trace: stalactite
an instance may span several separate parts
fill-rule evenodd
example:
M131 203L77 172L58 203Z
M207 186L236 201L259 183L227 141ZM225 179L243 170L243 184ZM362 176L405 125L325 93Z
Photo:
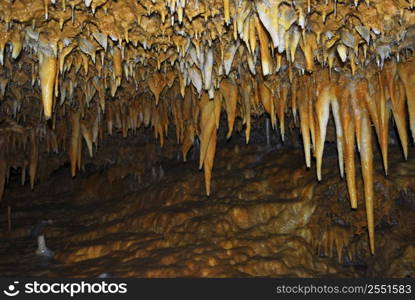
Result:
M41 83L42 95L42 99L45 118L50 119L52 116L52 111L54 95L54 87L56 76L57 69L57 65L56 58L51 55L49 55L40 51L39 54L39 75Z
M309 116L310 118L309 108L309 104L308 99L306 96L306 91L300 89L298 97L299 103L299 112L301 132L303 143L305 159L305 163L308 169L311 167L311 150L310 129L311 131Z
M269 115L271 119L271 124L273 129L275 129L276 121L276 117L275 112L274 103L272 100L272 93L268 87L267 87L263 81L258 83L258 87L260 98L261 101L266 111Z

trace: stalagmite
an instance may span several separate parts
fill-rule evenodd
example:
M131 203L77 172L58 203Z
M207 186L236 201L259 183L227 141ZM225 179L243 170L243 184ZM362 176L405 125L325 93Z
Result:
M378 105L378 114L379 126L378 133L380 137L380 142L382 155L385 174L388 175L388 142L389 128L390 108L386 101L385 88L384 81L381 75L378 76L379 82L379 95L377 103Z
M92 136L90 129L89 129L87 124L85 121L81 121L80 126L80 130L87 146L89 153L89 154L92 159L93 155Z
M206 193L208 197L210 195L211 187L211 176L215 154L216 148L216 142L217 138L216 131L215 101L219 101L217 100L210 101L206 93L203 93L199 104L201 108L200 127L201 131L200 142L200 157L199 166L200 170L203 166L205 177L205 183Z
M252 86L246 82L248 84L241 86L241 95L245 112L244 118L245 126L246 124L245 134L245 138L246 144L248 144L250 140L251 130L251 104L250 99L252 90Z
M396 93L392 101L391 97L392 106L392 110L395 122L398 132L405 160L408 158L408 134L406 124L407 124L406 109L405 87L400 79L396 79L395 83L397 86L395 89Z
M404 85L405 89L408 109L409 117L409 126L411 130L413 141L415 141L415 86L414 81L415 83L415 75L413 71L415 64L415 59L405 63L398 64L398 73Z
M299 112L301 132L303 143L304 152L305 158L305 163L307 168L311 168L311 153L310 138L309 109L309 103L304 90L300 89L299 92L298 98L299 102Z
M317 178L319 181L322 179L321 170L324 148L324 144L326 136L327 126L329 118L330 106L330 102L333 97L336 97L333 93L333 89L331 85L327 85L326 81L322 81L321 84L322 86L317 88L317 101L315 107L316 111L317 121L316 148L316 158Z
M357 196L355 162L355 128L354 115L353 108L349 101L350 99L350 95L347 89L343 85L339 85L340 117L344 134L344 144L345 156L344 154L347 186L352 209L357 209Z
M230 5L229 1L231 0L223 0L224 12L224 16L225 22L226 24L230 24Z
M271 56L269 50L269 45L268 41L267 34L263 28L262 25L256 17L255 20L255 25L256 31L258 34L259 39L260 43L260 49L261 57L262 71L264 76L268 75L272 73L272 61Z

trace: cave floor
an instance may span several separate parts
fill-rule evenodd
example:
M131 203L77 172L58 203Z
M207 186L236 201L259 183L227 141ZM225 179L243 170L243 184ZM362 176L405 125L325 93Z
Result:
M337 166L337 156L332 144L326 147L323 165L323 180L318 184L313 163L311 170L306 170L301 148L279 149L273 147L240 144L219 148L214 165L211 197L205 196L203 174L197 171L197 156L187 162L172 158L145 170L139 174L113 163L103 167L87 164L82 172L72 179L69 166L62 167L45 180L39 182L32 192L28 186L14 185L7 189L1 208L0 276L95 277L104 274L116 277L248 277L252 276L293 277L415 277L415 157L411 148L408 162L404 162L398 147L390 149L389 177L384 176L380 159L376 158L375 194L376 238L376 253L372 257L368 250L366 223L360 172L357 172L359 191L359 208L355 211L350 209L345 180L340 178ZM43 229L47 245L56 255L50 260L36 255L36 238L30 235L31 229L43 219L54 222ZM7 206L11 206L11 232L7 230Z

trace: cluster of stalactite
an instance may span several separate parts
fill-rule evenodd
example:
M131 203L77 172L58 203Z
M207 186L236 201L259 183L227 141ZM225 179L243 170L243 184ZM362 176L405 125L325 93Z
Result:
M171 122L175 126L177 142L181 144L184 160L196 137L200 140L200 168L204 169L207 196L211 193L210 186L221 111L227 114L228 139L232 134L236 118L241 118L249 144L252 118L264 113L269 114L273 128L278 126L284 141L287 118L291 118L300 129L303 140L306 167L311 167L311 156L315 156L318 181L322 179L321 172L325 137L331 110L336 130L340 177L345 175L352 209L358 205L356 179L356 152L360 156L371 251L374 252L373 187L373 148L372 125L381 149L385 174L387 174L389 120L393 117L406 159L408 152L408 114L410 131L415 137L415 91L414 62L411 57L415 43L413 1L406 0L386 1L376 0L356 1L324 0L320 1L244 0L122 0L5 0L0 2L0 80L1 140L0 185L2 194L9 167L21 167L23 184L28 167L31 186L35 183L40 145L47 151L66 151L69 155L73 177L81 167L83 140L91 157L106 134L119 130L124 137L142 126L152 128L162 147Z

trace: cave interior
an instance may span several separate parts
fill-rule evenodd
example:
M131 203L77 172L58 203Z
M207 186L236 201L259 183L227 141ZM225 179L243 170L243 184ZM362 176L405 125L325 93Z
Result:
M0 276L90 277L415 277L415 4L412 0L0 0L0 238Z

